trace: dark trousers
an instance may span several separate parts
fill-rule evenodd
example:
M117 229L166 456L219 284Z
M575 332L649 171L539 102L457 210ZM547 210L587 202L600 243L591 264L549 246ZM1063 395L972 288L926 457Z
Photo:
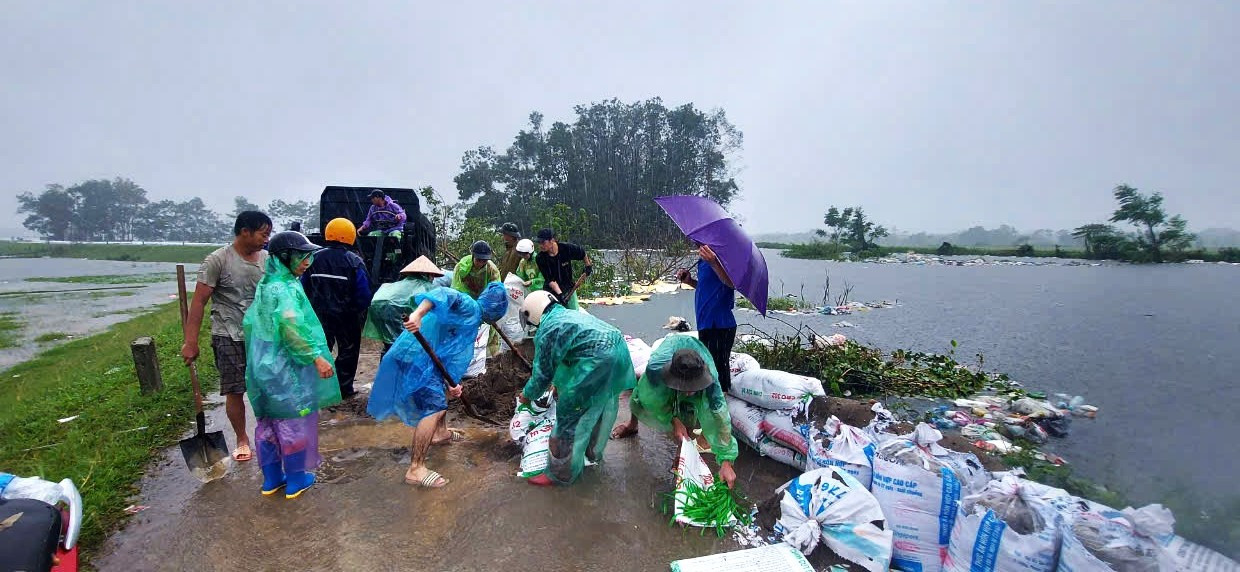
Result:
M727 393L731 386L730 369L730 355L734 346L737 328L733 327L730 328L719 328L701 329L698 333L698 338L707 349L712 357L719 375L719 381L724 392Z
M360 352L361 331L363 326L362 320L358 314L345 314L347 315L329 316L322 320L329 349L334 349L338 348L335 366L342 396L348 396L355 392L354 383Z

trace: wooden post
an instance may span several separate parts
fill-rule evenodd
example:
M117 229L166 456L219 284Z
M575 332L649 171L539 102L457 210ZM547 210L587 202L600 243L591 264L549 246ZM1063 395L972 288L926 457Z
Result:
M156 353L156 347L152 337L141 337L131 342L131 349L142 394L148 394L162 389L162 377Z

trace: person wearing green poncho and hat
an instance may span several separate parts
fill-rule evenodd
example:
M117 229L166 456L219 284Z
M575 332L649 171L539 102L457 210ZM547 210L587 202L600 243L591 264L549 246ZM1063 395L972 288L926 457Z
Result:
M315 483L312 471L322 461L318 451L318 410L341 402L340 389L323 329L298 279L310 265L318 247L294 230L272 235L268 247L269 255L265 272L242 322L246 346L246 388L257 422L255 434L258 445L258 456L263 475L262 494L271 495L284 488L286 498L295 498Z
M371 301L362 333L363 337L384 343L384 354L404 330L404 321L415 309L414 299L417 295L426 293L436 287L431 281L445 274L427 256L421 256L400 270L401 280L384 284L378 288Z
M651 355L645 373L638 382L630 398L630 409L640 422L665 432L670 432L678 441L690 439L694 429L700 427L702 435L697 439L699 451L706 452L702 439L709 443L709 450L720 464L719 477L732 488L735 480L734 463L738 455L738 444L733 436L729 412L713 361L707 348L695 337L683 335L671 335Z

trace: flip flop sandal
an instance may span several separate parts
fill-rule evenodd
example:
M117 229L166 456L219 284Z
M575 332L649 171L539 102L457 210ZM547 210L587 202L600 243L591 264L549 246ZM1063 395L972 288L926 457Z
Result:
M233 451L232 456L235 461L240 462L250 461L253 457L252 449L248 446L239 446Z
M441 488L447 485L450 481L443 477L438 473L434 471L428 471L426 476L419 480L405 479L406 484L420 486L426 488ZM441 479L443 480L442 484L435 484Z
M465 441L466 438L463 430L457 429L449 429L450 436L447 440L432 441L432 445L441 445Z

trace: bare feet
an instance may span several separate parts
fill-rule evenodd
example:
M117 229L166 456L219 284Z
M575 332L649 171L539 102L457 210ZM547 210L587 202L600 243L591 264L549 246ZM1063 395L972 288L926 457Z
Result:
M613 429L610 435L611 439L616 440L628 438L636 436L638 433L638 426L636 422L631 421L629 422L616 425Z

